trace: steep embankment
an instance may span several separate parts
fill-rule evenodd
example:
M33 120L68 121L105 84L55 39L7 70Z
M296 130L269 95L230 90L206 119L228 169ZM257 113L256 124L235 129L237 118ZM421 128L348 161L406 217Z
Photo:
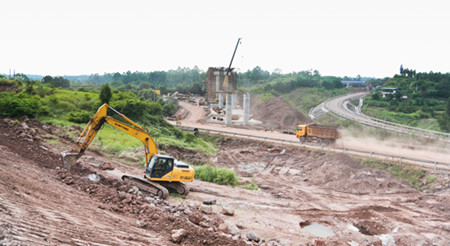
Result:
M280 97L273 97L263 101L257 96L253 96L251 99L252 104L251 107L251 113L253 114L253 118L262 122L265 124L273 125L280 129L293 129L300 123L305 123L310 122L310 119L304 115L295 108Z

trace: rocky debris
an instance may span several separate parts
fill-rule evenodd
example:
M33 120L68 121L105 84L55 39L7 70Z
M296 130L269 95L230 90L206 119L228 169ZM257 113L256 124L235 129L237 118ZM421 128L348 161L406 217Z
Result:
M224 206L223 208L222 206L222 214L230 216L233 216L234 214L234 209L228 206Z
M315 240L314 242L314 246L326 246L326 244L324 240Z
M215 205L217 201L215 200L205 200L204 199L203 204L208 205Z
M176 243L180 243L187 234L187 231L184 229L179 229L177 230L172 230L171 241L172 241Z
M238 227L230 221L225 221L224 223L227 227L230 234L233 235L240 235L240 231Z
M247 232L246 236L249 241L259 242L260 241L260 237L252 230L251 230Z
M218 230L227 234L230 232L227 225L224 223L223 223L219 225Z
M123 192L125 192L129 190L129 186L127 185L122 185L116 190Z
M203 215L201 213L197 212L192 212L188 217L189 221L190 221L195 224L197 225L201 225L199 224L201 223L203 219Z
M105 162L102 164L100 164L99 168L102 170L113 170L116 168L109 162Z
M392 178L392 175L385 171L369 169L365 167L347 155L343 154L336 154L328 160L316 163L316 166L309 175L309 179L312 184L338 191L357 194L382 194L402 192L415 192L415 190L410 187L399 179Z
M267 241L266 244L268 246L283 246L285 245L278 240L276 239L271 239Z
M212 214L213 212L213 208L210 206L206 205L202 205L199 207L199 211L206 214Z

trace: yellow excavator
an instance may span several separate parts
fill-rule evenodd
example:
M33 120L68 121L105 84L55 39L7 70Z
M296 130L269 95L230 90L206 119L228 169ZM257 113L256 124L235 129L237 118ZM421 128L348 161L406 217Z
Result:
M151 135L143 128L124 115L114 109L107 104L103 104L98 110L96 114L92 117L80 135L74 148L70 151L65 151L61 153L63 165L67 170L81 157L105 122L140 140L145 145L145 164L144 179L139 178L127 175L122 176L122 180L131 185L135 186L144 191L157 196L163 199L167 197L170 191L183 195L187 194L189 191L188 187L181 182L191 182L194 178L195 172L193 168L186 164L176 160L170 156L158 154L158 149ZM109 109L116 113L122 118L131 124L131 126L106 115Z

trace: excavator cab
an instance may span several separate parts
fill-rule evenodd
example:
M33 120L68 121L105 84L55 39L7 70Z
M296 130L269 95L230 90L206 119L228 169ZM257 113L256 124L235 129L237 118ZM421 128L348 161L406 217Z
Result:
M145 173L153 179L170 179L170 172L172 172L174 167L174 158L170 157L171 156L157 155L153 155L147 166L146 171Z

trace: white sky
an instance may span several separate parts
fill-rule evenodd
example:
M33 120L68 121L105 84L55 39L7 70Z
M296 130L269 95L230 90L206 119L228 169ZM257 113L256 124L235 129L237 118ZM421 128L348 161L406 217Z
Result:
M18 73L48 75L73 75L110 72L140 71L144 72L197 66L205 72L209 66L228 66L238 37L242 37L233 66L244 72L258 65L271 72L278 67L284 73L317 68L322 75L386 77L398 73L400 65L420 71L450 72L450 1L380 0L375 1L357 0L262 1L232 0L217 1L173 0L160 1L140 0L115 1L111 0L0 0L0 73L7 74L14 69Z

